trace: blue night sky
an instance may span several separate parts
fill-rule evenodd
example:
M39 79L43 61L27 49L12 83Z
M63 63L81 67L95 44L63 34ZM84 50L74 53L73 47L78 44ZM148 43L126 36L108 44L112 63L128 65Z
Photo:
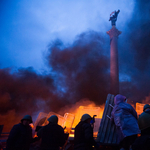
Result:
M12 68L27 67L32 66L36 70L40 72L47 69L44 60L44 53L46 52L48 44L53 40L57 38L61 39L64 43L69 44L73 42L76 36L90 29L96 31L106 33L111 27L110 22L108 21L110 13L115 10L121 9L121 12L118 19L117 26L119 30L123 31L127 28L127 24L130 20L132 16L133 10L135 6L134 0L121 0L116 3L112 0L105 1L95 0L82 0L78 1L74 0L54 0L44 0L46 1L34 0L30 1L26 0L14 0L12 1L2 0L0 7L0 19L1 23L0 30L0 53L1 51L0 60L0 67L3 68L11 67ZM106 37L109 38L109 36Z

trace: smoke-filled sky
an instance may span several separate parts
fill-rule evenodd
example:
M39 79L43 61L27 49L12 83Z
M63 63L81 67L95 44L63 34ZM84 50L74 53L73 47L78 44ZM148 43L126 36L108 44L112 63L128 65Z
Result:
M82 0L78 1L74 0L65 0L61 1L57 0L45 0L44 2L39 0L34 0L30 1L26 0L18 1L20 0L9 1L5 0L1 0L0 9L0 19L1 23L0 32L1 48L0 64L1 68L12 67L27 67L32 66L37 70L41 72L46 67L44 63L43 57L43 53L47 50L47 45L53 40L58 38L62 40L65 44L71 44L75 39L75 37L89 30L93 30L97 32L102 32L105 34L110 28L109 16L112 11L120 9L122 11L119 15L118 23L118 29L123 30L126 26L126 24L130 21L133 10L136 3L132 0L122 0L115 3L111 0L106 1L92 0Z
M113 0L102 1L96 0L82 0L78 1L74 0L65 0L61 1L57 0L47 0L43 1L35 0L30 1L24 0L20 1L16 0L11 1L1 0L0 5L0 93L0 117L4 125L11 115L12 124L20 119L25 114L37 115L39 111L47 112L52 111L57 112L66 105L72 105L84 98L95 102L98 105L103 104L110 89L110 74L109 65L110 53L109 48L110 44L109 37L106 33L111 28L111 24L108 20L111 12L120 9L116 26L122 33L119 37L118 41L119 59L120 89L120 93L125 95L130 101L137 102L142 102L145 98L149 103L150 83L150 48L150 6L149 0L140 0L137 2L134 0L118 0L117 2Z

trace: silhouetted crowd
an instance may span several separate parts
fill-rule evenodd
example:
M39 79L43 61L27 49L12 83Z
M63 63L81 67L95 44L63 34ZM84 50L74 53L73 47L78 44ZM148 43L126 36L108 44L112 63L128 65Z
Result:
M117 142L120 150L150 150L150 105L148 104L144 105L143 113L138 117L136 112L134 108L129 104L128 104L125 96L119 94L114 97L114 105L113 109L111 113L111 120L115 125L118 137ZM19 124L14 125L10 132L6 145L6 150L29 150L33 149L38 150L64 150L67 143L68 136L69 134L64 133L64 129L58 124L58 116L54 115L47 119L49 123L45 126L41 126L37 132L37 137L32 138L32 129L30 125L32 122L32 117L29 115L25 115L21 120ZM87 113L82 116L80 121L75 128L74 139L74 143L72 149L77 150L87 150L100 149L100 143L96 142L93 136L93 127L94 121L92 117ZM38 143L38 146L34 147L34 143Z

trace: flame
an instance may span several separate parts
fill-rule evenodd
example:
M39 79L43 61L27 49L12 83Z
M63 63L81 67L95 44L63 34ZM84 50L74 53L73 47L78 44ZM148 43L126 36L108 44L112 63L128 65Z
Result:
M80 121L81 117L84 113L88 113L92 117L93 115L97 115L96 118L102 118L103 113L105 105L101 105L97 106L94 102L87 99L83 99L81 100L75 104L71 106L67 106L62 109L57 113L61 114L65 114L67 112L75 115L75 120L74 118L73 127L72 125L73 129ZM98 108L99 106L99 110ZM95 112L94 110L95 108Z
M145 104L141 103L136 103L136 111L139 116L143 111L143 108Z
M142 99L142 103L138 103L137 101L136 105L136 111L139 116L143 111L144 105L146 104L150 104L150 94L148 97L147 95L143 101Z
M90 105L84 106L79 106L79 108L72 114L75 114L75 119L73 123L73 126L71 127L74 127L79 123L81 118L83 114L87 113L88 114L92 117L94 116L92 115L98 115L94 118L102 118L102 116L104 108L103 106L99 107L95 107L95 105L91 104Z
M47 118L43 124L41 125L46 125L48 123L47 119L52 115L54 114L58 116L59 119L58 124L65 128L64 131L65 133L69 133L69 137L74 137L74 132L73 128L79 123L81 118L83 114L88 113L92 118L94 114L95 116L96 114L95 120L93 132L94 130L94 132L93 136L96 137L98 133L98 128L99 130L100 123L103 113L104 109L104 105L98 106L95 105L95 103L88 100L85 100L78 102L73 106L69 108L65 108L65 109L60 111L59 113L60 114L53 113L55 112L49 112L51 113L47 114L41 112L39 115L39 120L38 117L34 127L32 128L35 129L38 121L42 119L42 117L46 117ZM62 114L62 112L65 112L64 116L58 115L61 114ZM70 112L68 113L66 113L66 112ZM36 135L37 134L33 135L36 136Z
M79 106L74 113L75 115L75 119L73 123L73 126L71 127L75 128L75 126L79 123L81 118L83 114L88 113L92 118L94 114L95 116L96 114L95 120L93 132L93 136L96 137L98 133L98 128L99 130L100 123L102 116L104 108L104 105L100 107L96 107L94 103L90 104L86 106ZM69 135L69 137L74 137L74 133L73 135L74 132L71 132Z
M95 115L98 115L95 118L95 122L93 132L93 136L96 137L97 137L98 132L100 124L100 123L103 113L105 105L97 106L96 107L95 103L88 100L85 100L78 102L73 106L68 108L66 107L57 114L52 112L51 111L48 115L44 113L41 113L40 115L45 117L45 116L49 117L53 114L55 114L57 115L59 119L59 123L57 123L66 129L64 129L65 133L69 133L69 137L74 137L74 130L75 126L79 123L81 118L83 114L88 113L92 118L94 114ZM136 103L136 107L132 104L131 104L135 109L138 115L142 113L143 112L143 108L145 104L143 103ZM62 114L64 111L66 115L62 116L58 114ZM34 128L33 124L30 124L32 128ZM46 124L42 124L45 125L48 123L46 119ZM34 137L38 136L35 133ZM146 103L147 101L148 97L145 101ZM66 112L70 112L68 113L66 113Z

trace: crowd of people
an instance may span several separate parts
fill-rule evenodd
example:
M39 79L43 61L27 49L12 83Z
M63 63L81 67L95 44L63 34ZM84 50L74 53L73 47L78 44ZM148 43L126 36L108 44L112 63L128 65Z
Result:
M121 150L150 150L150 107L149 103L144 106L143 112L138 118L136 111L131 105L127 103L127 100L125 96L119 94L114 97L114 105L113 109L111 113L111 121L115 124L118 137L117 142ZM25 115L21 120L19 124L14 125L10 132L6 145L6 150L30 150L31 144L40 141L39 150L56 150L63 149L67 141L66 134L65 136L64 130L58 123L58 118L55 114L48 118L49 123L47 125L40 128L37 133L37 137L33 138L32 135L32 129L30 125L32 122L32 117L29 115ZM99 144L94 140L93 135L93 118L89 114L85 114L81 117L80 121L75 128L73 150L85 150L100 149Z

